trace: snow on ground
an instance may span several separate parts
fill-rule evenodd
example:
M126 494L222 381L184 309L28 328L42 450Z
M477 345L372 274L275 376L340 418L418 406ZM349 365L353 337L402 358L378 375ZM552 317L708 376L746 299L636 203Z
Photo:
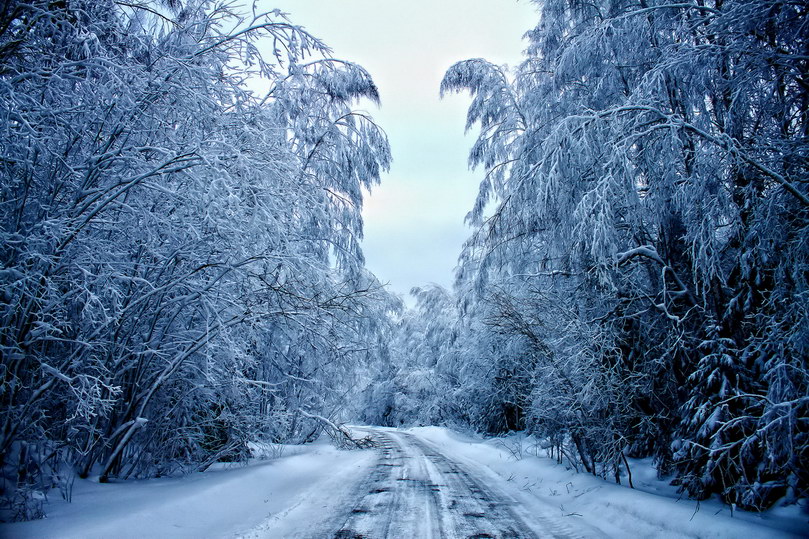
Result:
M1 537L119 537L316 537L326 518L351 509L357 501L350 499L358 484L368 478L379 457L379 451L339 451L323 440L306 446L288 446L285 456L244 467L221 468L184 477L102 484L88 480L76 480L72 504L51 497L46 520L0 525ZM728 508L717 501L696 502L679 498L674 488L655 478L648 462L638 461L632 465L636 490L573 471L546 457L529 438L519 435L487 440L438 427L419 427L407 431L435 446L441 453L456 460L486 482L489 489L510 496L521 504L520 512L553 520L569 519L576 528L593 530L594 536L668 538L751 538L809 537L809 521L796 507L778 508L763 515L736 511L732 517Z
M717 500L698 502L679 497L675 488L657 479L649 461L632 462L635 490L586 474L576 472L544 456L544 450L538 448L532 440L521 435L485 440L473 435L464 435L440 427L420 427L407 430L432 443L445 453L470 466L477 467L490 476L493 482L523 504L528 511L547 511L549 506L555 508L558 514L571 519L579 519L613 537L683 538L754 538L809 537L809 518L795 506L775 509L762 515L737 510L731 517L729 508Z
M249 466L212 470L183 477L101 484L88 480L76 480L72 503L51 499L52 503L45 508L49 516L44 520L0 525L0 537L118 538L133 537L231 537L290 513L327 510L329 505L338 503L342 495L375 459L375 453L368 451L339 451L330 446L326 440L304 446L286 446L286 456L275 460L259 462ZM297 527L305 529L313 514L297 521ZM279 526L277 537L285 537L283 526Z

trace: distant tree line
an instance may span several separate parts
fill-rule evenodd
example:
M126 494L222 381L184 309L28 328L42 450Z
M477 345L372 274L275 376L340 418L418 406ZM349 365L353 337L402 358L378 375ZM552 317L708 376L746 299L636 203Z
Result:
M494 434L525 429L545 440L550 454L582 470L620 481L627 476L627 457L653 457L661 475L670 475L686 494L701 500L714 495L741 508L762 510L783 498L793 502L809 495L809 141L809 10L805 2L772 0L700 0L692 2L542 0L539 24L527 34L526 58L513 74L480 58L456 63L444 76L441 92L470 91L467 128L480 127L469 161L486 172L468 219L474 231L463 249L453 293L434 287L416 291L417 307L398 323L388 364L380 367L366 419L392 424L429 423L461 424Z

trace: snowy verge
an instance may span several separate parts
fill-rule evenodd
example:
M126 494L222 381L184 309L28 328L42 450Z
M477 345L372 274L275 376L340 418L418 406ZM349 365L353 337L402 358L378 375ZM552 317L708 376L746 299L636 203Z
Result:
M544 451L537 448L530 438L517 434L502 438L486 439L473 435L461 434L442 427L418 427L407 430L433 444L442 452L455 458L480 474L488 477L501 489L523 504L528 511L547 515L551 508L557 516L578 520L612 537L695 538L758 538L809 537L809 522L797 507L779 508L761 515L738 511L731 517L728 507L715 500L698 502L678 497L675 490L664 481L657 480L649 462L635 461L633 471L635 490L583 473L578 473L544 456Z
M0 525L0 536L17 538L32 537L88 538L103 537L224 537L246 533L269 522L275 522L281 530L286 519L280 518L294 511L298 505L312 506L323 493L350 487L352 478L364 475L362 470L371 465L375 458L374 451L338 451L325 441L303 446L285 446L283 454L288 455L269 461L259 461L248 466L220 468L179 478L170 478L102 484L88 480L76 480L72 503L52 499L47 507L48 517L42 520Z

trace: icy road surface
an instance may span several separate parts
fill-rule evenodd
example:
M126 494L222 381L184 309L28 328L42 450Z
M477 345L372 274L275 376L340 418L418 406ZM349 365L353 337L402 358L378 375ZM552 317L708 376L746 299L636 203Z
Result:
M428 538L531 538L540 536L534 531L542 530L542 537L570 537L570 532L548 522L528 524L527 517L513 499L487 486L484 478L475 476L471 471L412 434L397 432L369 431L382 451L380 458L369 477L361 484L362 492L334 536L337 539L422 537Z
M431 443L412 434L386 429L358 428L354 431L373 437L379 457L345 500L345 505L326 518L321 531L310 530L294 537L332 538L337 539L428 538L466 539L479 538L553 538L594 537L593 528L578 533L560 518L548 518L526 510L513 498L495 486L498 481L470 463L462 463L443 453ZM279 530L269 526L262 532L255 530L251 537L276 537Z

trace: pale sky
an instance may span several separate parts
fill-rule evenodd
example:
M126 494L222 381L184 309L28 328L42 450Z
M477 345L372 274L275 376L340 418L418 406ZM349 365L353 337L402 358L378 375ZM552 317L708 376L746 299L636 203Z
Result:
M461 245L470 233L463 219L472 206L483 171L469 172L466 159L475 134L464 137L465 113L471 98L464 94L439 98L439 85L445 71L458 60L481 57L498 64L517 65L525 45L521 36L538 21L534 5L527 0L289 0L262 0L261 7L268 10L277 8L290 14L290 19L330 45L336 57L358 63L369 71L381 93L382 107L368 110L388 135L393 154L393 166L364 203L365 238L362 245L368 267L391 291L407 296L411 287L434 283L450 288Z

